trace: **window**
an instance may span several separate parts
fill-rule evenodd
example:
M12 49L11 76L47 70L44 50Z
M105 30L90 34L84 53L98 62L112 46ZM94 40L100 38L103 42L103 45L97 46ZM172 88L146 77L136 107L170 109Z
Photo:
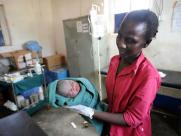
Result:
M107 24L107 29L108 33L117 33L120 24L125 14L125 13L129 12L133 10L144 9L152 9L153 3L156 0L104 0L104 11L107 16L106 17L108 23Z
M151 5L152 0L114 0L114 9L113 7L114 11L113 10L114 18L114 23L115 21L114 28L114 32L117 33L120 27L121 22L122 22L124 17L126 14L127 13L133 10L146 9L150 9L152 4Z
M7 22L5 15L4 7L3 4L0 4L0 47L8 45L11 45L10 36L8 27Z
M125 13L115 14L115 15L114 19L115 18L114 22L115 20L115 24L114 27L115 25L114 32L117 33L118 33L120 26L120 25L122 22L124 18L127 13L128 12L123 12Z
M145 9L150 9L150 7L152 0L114 0L114 14L122 13L127 12L134 10Z
M172 20L172 31L175 32L181 32L181 1L175 1L173 9L172 18L171 22Z

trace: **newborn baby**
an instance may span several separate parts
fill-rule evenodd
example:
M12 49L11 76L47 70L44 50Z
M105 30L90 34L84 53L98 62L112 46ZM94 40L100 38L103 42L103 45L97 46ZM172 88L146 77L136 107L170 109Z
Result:
M71 80L61 80L57 82L57 86L56 90L57 94L58 94L65 97L70 97L70 98L74 97L78 94L80 90L80 86L78 82Z

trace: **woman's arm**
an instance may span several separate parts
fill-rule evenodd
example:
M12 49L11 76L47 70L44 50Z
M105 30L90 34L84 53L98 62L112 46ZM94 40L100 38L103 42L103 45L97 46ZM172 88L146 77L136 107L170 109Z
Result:
M108 123L120 125L124 126L128 126L123 117L123 114L119 113L114 113L104 112L98 111L94 111L94 113L93 117L99 120L101 120Z
M110 123L111 124L115 124L119 125L128 126L123 117L123 114L121 113L112 113L99 111L95 110L92 108L82 105L76 105L72 106L64 106L64 108L67 108L76 112L83 115L88 117L92 119L93 118L100 120L104 122Z

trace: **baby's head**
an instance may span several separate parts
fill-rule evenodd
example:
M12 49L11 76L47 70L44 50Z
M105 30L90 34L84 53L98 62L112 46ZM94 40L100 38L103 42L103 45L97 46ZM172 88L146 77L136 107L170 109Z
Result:
M74 97L78 94L80 90L80 86L78 82L71 80L60 80L60 82L59 80L57 84L57 88L56 90L57 94L61 95L65 97Z

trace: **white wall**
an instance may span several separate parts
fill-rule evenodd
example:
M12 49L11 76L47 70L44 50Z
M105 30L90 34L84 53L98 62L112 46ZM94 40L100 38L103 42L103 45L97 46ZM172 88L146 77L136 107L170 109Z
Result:
M177 71L181 71L181 52L180 54L181 48L181 32L172 32L171 29L171 16L172 12L173 0L164 0L163 11L162 20L160 21L159 32L157 35L156 39L154 39L150 45L150 46L145 49L144 48L144 53L149 59L156 67L161 69ZM110 34L109 39L109 51L110 57L116 54L118 54L118 52L115 41L116 41L116 34ZM113 24L115 23L111 21L114 19L110 13L110 22L111 26L115 25ZM108 9L111 10L113 9ZM112 31L112 27L111 28Z
M2 0L0 2L4 4L5 11L8 24L12 41L12 45L10 46L2 47L0 48L0 52L6 52L21 49L23 44L28 41L31 40L36 40L42 45L43 49L43 56L47 56L51 55L55 53L55 40L53 30L52 6L52 0Z
M104 0L0 0L0 4L3 2L7 19L12 41L12 46L0 47L0 53L10 51L17 50L22 48L22 44L30 40L37 40L43 47L43 56L48 56L53 54L56 52L66 55L66 49L64 39L64 34L63 29L62 20L71 18L75 18L81 16L89 14L92 2L100 5ZM180 33L171 32L170 25L171 24L172 4L173 0L164 0L163 14L162 19L160 22L159 32L156 39L152 43L145 51L145 55L154 63L157 68L172 70L181 71L181 62L180 60L181 56L180 52L181 48L181 42ZM115 42L116 35L112 34L109 34L109 55L110 57L118 53L117 48ZM112 23L112 17L107 19Z
M56 51L59 53L66 55L66 50L64 37L64 33L62 20L79 17L81 16L88 15L91 7L92 3L98 4L102 3L102 0L52 0L53 4L53 17L55 22L53 23L55 24L54 26L56 41Z
M164 0L163 13L163 14L161 17L160 25L159 28L159 32L156 38L152 43L145 51L145 55L154 63L157 68L164 69L168 70L181 71L181 52L180 54L181 48L181 32L172 32L171 27L171 19L173 3L173 0Z

